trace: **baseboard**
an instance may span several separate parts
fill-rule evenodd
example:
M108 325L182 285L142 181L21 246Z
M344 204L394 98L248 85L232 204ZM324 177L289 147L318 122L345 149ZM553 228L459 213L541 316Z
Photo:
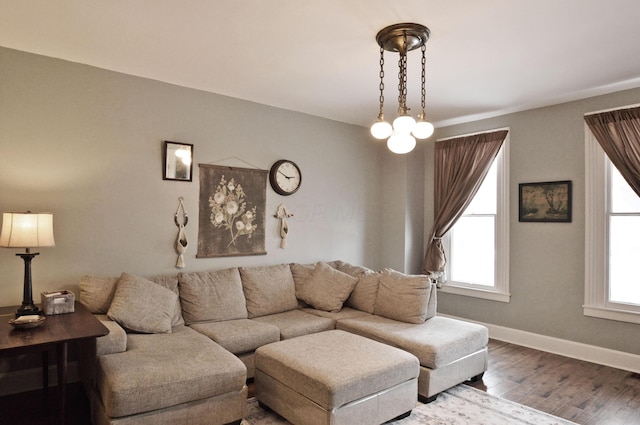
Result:
M2 386L0 386L0 397L13 394L42 389L42 368L33 368L12 372L0 373L0 379L2 382ZM77 362L69 362L67 366L67 383L78 382L79 378L77 367ZM49 367L49 387L57 386L57 368L54 364Z
M572 358L637 373L640 373L640 355L633 354L591 345L533 333L491 324L474 321L454 316L438 314L445 317L449 317L469 322L482 324L489 329L489 336L493 339Z

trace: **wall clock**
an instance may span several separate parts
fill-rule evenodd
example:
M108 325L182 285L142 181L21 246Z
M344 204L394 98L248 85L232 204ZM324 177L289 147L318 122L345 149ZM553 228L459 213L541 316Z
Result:
M275 192L281 195L287 196L296 192L300 186L302 177L300 169L293 161L281 159L275 162L270 169L269 180L272 187Z

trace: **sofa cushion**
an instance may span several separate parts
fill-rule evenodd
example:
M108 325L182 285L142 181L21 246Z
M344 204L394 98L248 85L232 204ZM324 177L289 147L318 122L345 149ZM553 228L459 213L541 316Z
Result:
M79 286L79 300L92 314L106 314L111 304L117 285L119 277L102 277L86 275L80 279Z
M280 341L280 330L277 326L248 319L239 319L220 322L197 323L190 326L191 328L205 335L235 355L254 351L256 348L269 343Z
M405 322L417 324L423 323L427 319L429 299L431 292L431 283L426 275L408 275L389 269L384 269L380 277L380 281L375 306L374 313L380 316Z
M246 379L246 368L238 358L205 336L185 326L175 327L173 334L157 334L149 335L135 334L129 335L129 346L126 352L118 354L99 357L96 385L102 399L106 415L113 418L156 410L240 390L244 387Z
M485 348L488 342L488 330L484 326L459 320L437 316L421 324L411 324L373 315L337 321L336 328L357 334L403 349L419 358L421 366L433 369L446 365Z
M330 312L307 307L308 308L302 308L301 311L318 316L323 317L329 318L338 321L344 319L359 317L368 316L371 314L358 310L350 308L345 306L340 311L336 312Z
M292 310L286 312L260 317L252 320L277 326L280 330L280 340L289 339L308 334L330 330L335 328L335 320L307 313L300 310Z
M180 298L184 318L187 324L205 321L221 321L247 318L246 300L243 291L241 277L236 267L213 272L181 273L178 278L180 287Z
M336 312L342 308L344 301L348 298L357 282L357 279L335 269L325 263L319 262L310 278L302 285L296 285L296 297L302 300L316 309L327 311Z
M178 297L176 299L174 310L172 316L172 326L184 325L184 320L182 314L182 310L179 298L179 288L178 278L177 274L166 274L150 277L149 280L157 284L170 290L175 293Z
M361 266L351 264L343 261L337 260L335 263L338 270L349 275L357 278L358 277L363 274L374 272L374 271L368 268Z
M249 318L259 317L267 315L289 311L298 308L298 303L295 293L295 284L288 264L281 264L271 266L241 267L239 269L246 301L246 306Z
M177 295L172 291L146 279L128 274L124 272L119 281L110 307L107 316L129 330L146 333L171 333L171 326Z

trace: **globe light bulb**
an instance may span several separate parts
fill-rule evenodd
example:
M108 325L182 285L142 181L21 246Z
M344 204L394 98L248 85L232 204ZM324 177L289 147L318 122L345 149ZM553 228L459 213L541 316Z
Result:
M387 122L383 120L379 120L371 126L371 133L374 138L379 139L386 139L391 135L393 130L391 125Z
M393 122L393 128L396 132L410 134L416 122L414 118L409 115L399 115Z
M434 132L434 125L429 122L423 120L419 120L413 128L412 132L413 136L419 139L425 139L431 136Z
M407 133L400 133L396 132L389 138L387 142L387 146L392 153L400 154L404 154L409 152L413 150L416 145L416 141L414 137Z

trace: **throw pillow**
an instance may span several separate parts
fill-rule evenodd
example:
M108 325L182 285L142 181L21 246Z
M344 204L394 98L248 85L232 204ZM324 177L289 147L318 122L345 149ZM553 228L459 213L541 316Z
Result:
M81 278L79 284L79 299L82 304L86 306L89 311L94 314L106 314L111 304L117 285L119 278L99 277L86 275Z
M318 262L311 277L304 285L296 288L296 296L316 309L325 311L336 312L341 310L344 302L349 296L357 283L357 279L332 267L325 263Z
M377 315L409 323L417 324L424 323L428 317L428 307L431 290L431 283L426 275L408 275L389 269L384 269L381 275L374 312Z
M249 319L292 310L299 308L295 293L295 285L291 271L288 264L280 264L278 265L269 266L243 267L239 268L244 293L246 300L246 306Z
M345 304L349 307L372 314L374 313L380 278L380 273L370 271L359 275L357 283L354 289Z
M110 307L107 316L129 330L144 333L171 333L171 324L177 296L174 292L149 280L131 275L127 273L123 273L120 278Z
M239 272L237 268L231 268L213 272L183 273L179 274L180 299L183 311L183 316L188 324L204 321L222 321L247 318L246 302Z

